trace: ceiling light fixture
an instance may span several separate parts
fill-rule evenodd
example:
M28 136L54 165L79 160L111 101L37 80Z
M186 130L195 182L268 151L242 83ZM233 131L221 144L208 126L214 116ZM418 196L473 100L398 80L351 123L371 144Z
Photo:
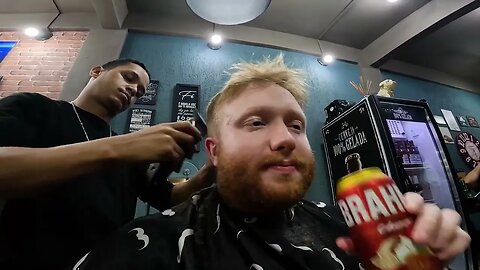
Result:
M271 0L195 0L185 0L190 9L198 16L210 22L221 25L234 25L246 23L258 17L269 7Z
M220 45L222 41L222 37L218 34L213 34L210 40L211 43L215 45Z
M24 30L24 34L30 37L34 37L38 36L40 32L37 28L33 27L29 27Z
M323 56L322 59L324 63L329 64L334 62L334 58L333 55L329 54L327 54Z
M60 16L61 12L55 0L52 0L53 3L57 11L57 14L53 19L48 25L47 27L43 29L39 29L34 27L29 27L24 30L24 33L28 36L40 41L43 41L48 39L52 37L53 35L52 30L51 32L50 27L59 16Z
M335 61L335 59L334 55L327 53L324 54L319 40L317 40L317 44L319 48L320 52L320 57L317 58L317 62L323 66L327 66Z
M223 40L221 35L215 32L215 24L213 24L213 33L209 40L209 41L207 44L208 47L213 50L217 50L221 48L222 43L222 39Z
M393 3L398 2L398 0L387 0L388 2Z

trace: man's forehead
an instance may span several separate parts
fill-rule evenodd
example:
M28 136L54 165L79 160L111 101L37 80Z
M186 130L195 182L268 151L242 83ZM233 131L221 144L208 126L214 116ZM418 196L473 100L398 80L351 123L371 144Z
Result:
M275 115L280 115L284 118L294 118L306 123L306 117L302 109L298 106L282 106L277 104L265 103L261 103L255 104L249 103L251 104L245 104L245 106L230 106L226 104L222 106L216 116L217 121L224 124L228 126L241 119L245 117L252 116L265 116L272 117Z
M120 70L124 70L133 71L137 73L141 80L146 80L144 81L148 84L149 77L147 72L139 65L134 63L130 63L116 67L120 69Z
M235 97L224 105L222 109L226 111L236 111L237 113L253 111L281 109L295 112L299 114L304 114L303 110L294 97L289 91L282 87L273 83L268 83L266 84L251 84L247 86Z
M144 74L147 76L148 76L147 72L139 65L135 63L128 63L121 65L114 68L115 69L122 70L126 70L135 71L135 72Z

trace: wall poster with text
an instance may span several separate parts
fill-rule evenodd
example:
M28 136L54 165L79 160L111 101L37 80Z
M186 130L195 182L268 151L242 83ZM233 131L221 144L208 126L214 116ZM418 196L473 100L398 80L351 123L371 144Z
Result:
M335 120L323 129L323 133L325 145L325 150L327 154L327 161L334 190L338 181L343 177L352 172L362 168L377 167L386 172L385 164L379 139L375 130L373 117L369 113L368 107L366 101L362 101L351 110Z

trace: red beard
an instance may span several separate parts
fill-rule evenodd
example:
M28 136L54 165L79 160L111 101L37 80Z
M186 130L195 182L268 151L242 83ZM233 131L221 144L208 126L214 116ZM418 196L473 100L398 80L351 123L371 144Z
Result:
M219 148L220 152L218 157L217 174L217 184L220 195L227 205L243 212L256 213L261 213L284 210L300 201L307 191L313 179L314 171L314 160L312 152L306 156L300 157L293 154L287 157L279 153L267 157L259 164L255 164L250 160L244 158L239 158L234 155L224 156L223 152ZM274 180L276 184L266 182L261 179L261 174L267 171L271 165L280 163L287 158L297 169L299 173L287 175L280 175Z

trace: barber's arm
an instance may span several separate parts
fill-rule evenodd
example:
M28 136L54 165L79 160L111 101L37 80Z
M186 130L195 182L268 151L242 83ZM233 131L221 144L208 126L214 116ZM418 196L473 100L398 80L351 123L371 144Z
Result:
M201 167L197 174L185 182L177 184L173 188L171 196L172 203L175 205L180 203L186 200L194 193L204 188L211 186L215 181L216 173L215 168L209 160L206 164Z
M139 198L144 201L150 204L158 210L164 210L185 201L194 193L202 189L210 186L215 180L215 170L213 166L210 162L207 162L198 172L197 174L185 182L174 185L166 179L172 170L161 166L157 168L151 166L151 172L147 174L148 181L142 181L142 179L138 179L137 183L137 187L139 191ZM154 174L152 169L156 170Z
M200 133L188 122L179 122L157 125L129 134L74 144L48 148L4 147L0 147L0 193L0 197L7 198L29 195L79 176L93 172L105 166L118 163L138 163L164 161L180 161L194 149L194 144L200 140ZM0 126L2 132L4 127Z
M475 187L478 186L478 182L480 177L480 165L478 165L465 176L462 180L463 181L469 186Z

